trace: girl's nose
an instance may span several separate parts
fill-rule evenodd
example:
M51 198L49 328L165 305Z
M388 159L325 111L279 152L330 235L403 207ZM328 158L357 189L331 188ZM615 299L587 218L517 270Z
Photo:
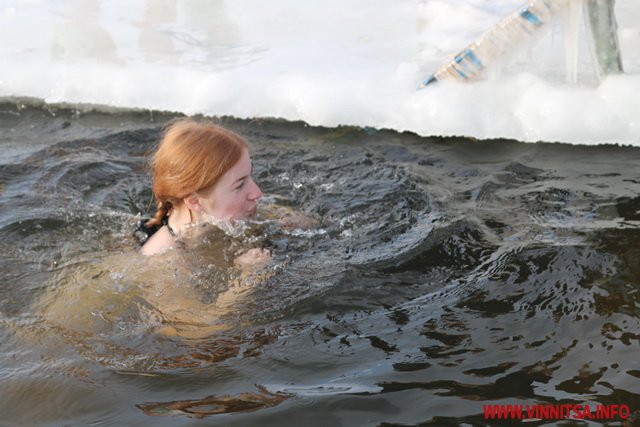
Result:
M252 187L249 192L249 199L252 200L256 200L262 197L263 193L262 192L258 186L253 179L251 179L251 183Z

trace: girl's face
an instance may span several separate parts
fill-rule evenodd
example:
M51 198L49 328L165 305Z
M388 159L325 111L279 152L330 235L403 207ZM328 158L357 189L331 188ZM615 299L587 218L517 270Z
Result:
M261 190L253 180L252 175L252 164L247 150L245 149L242 156L238 162L222 176L213 188L199 195L200 205L205 214L220 219L236 220L252 216L256 213L258 199L262 196Z

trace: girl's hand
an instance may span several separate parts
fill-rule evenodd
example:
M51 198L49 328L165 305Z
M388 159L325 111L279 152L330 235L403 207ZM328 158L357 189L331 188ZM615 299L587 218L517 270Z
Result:
M283 227L285 229L292 229L296 228L306 230L318 225L318 220L312 217L296 211L292 211L282 219Z
M234 260L234 264L240 267L252 267L261 265L265 263L271 259L271 252L267 249L254 248L239 256Z

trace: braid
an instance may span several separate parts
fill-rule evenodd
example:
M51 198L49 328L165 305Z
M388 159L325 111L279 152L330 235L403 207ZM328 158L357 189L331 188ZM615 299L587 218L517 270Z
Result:
M169 201L161 202L163 201L158 201L157 206L157 211L154 217L146 222L145 225L148 228L155 227L159 227L162 223L163 218L168 214L172 207L172 203Z

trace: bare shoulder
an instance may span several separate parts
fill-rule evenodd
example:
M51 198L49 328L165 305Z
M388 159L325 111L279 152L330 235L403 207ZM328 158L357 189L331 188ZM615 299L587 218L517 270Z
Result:
M153 255L158 254L164 252L170 248L174 243L174 239L169 232L166 226L163 226L144 244L140 250L140 253L144 255Z

